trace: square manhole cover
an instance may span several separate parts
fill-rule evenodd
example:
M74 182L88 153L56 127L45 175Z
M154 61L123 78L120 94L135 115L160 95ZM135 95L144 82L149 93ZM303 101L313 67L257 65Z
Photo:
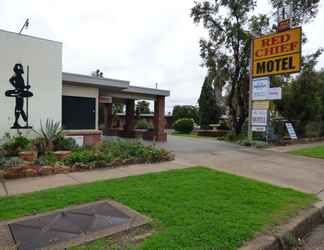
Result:
M77 239L81 239L86 235L88 235L105 230L110 232L106 236L114 232L114 228L118 227L117 231L120 231L121 225L125 225L124 229L127 230L132 226L131 223L135 214L132 212L128 212L117 206L113 205L108 201L103 202L99 202L89 205L69 209L41 216L34 217L29 219L16 221L8 224L12 236L18 249L21 250L31 250L47 248L47 247Z

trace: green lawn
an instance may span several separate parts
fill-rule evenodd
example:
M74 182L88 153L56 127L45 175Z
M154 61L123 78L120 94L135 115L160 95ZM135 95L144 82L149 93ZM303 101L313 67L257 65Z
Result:
M323 158L324 160L324 145L319 145L321 146L310 147L296 150L291 152L292 153L296 155L306 156L310 157L319 158Z
M256 232L262 230L268 225L272 225L294 214L297 209L307 206L316 200L314 195L306 194L289 189L280 188L267 184L201 167L143 175L60 188L0 199L0 219L9 219L27 215L108 198L111 198L153 218L156 233L137 247L137 249L235 249L254 236ZM106 240L100 240L86 248L79 249L103 249Z

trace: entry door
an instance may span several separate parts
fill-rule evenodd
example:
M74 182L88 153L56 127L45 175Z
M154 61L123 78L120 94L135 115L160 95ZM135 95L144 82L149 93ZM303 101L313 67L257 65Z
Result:
M96 98L77 97L67 96L62 96L62 124L64 129L76 130L81 129L96 129Z

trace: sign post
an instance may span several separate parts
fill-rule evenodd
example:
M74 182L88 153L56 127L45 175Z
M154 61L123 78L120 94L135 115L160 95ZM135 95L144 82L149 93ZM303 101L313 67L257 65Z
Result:
M282 98L282 90L280 87L270 88L270 81L269 76L294 73L300 72L301 66L301 59L302 31L301 27L290 29L290 24L288 20L286 29L284 26L279 32L253 39L251 41L250 70L249 114L248 127L248 139L253 140L253 131L258 132L263 132L268 130L268 115L268 103L262 103L260 101L279 100ZM283 21L287 20L286 17L290 12L285 9L281 11ZM262 105L266 108L261 109L253 108ZM255 103L255 101L260 102L260 103Z

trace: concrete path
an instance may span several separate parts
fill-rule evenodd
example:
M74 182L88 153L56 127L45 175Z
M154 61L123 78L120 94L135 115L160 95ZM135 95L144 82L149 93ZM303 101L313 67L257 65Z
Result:
M176 155L175 161L156 164L136 165L113 169L103 169L85 172L81 172L42 177L27 178L14 180L5 180L0 183L0 196L14 195L24 193L37 191L50 188L91 182L99 180L105 180L133 175L137 175L154 172L167 171L173 169L184 168L197 165L210 167L210 168L248 177L281 186L289 187L306 192L316 193L324 200L324 160L296 156L274 150L260 150L242 147L232 144L224 142L220 142L214 139L187 138L175 136L169 136L169 143L162 144L158 144L158 146L174 151Z

